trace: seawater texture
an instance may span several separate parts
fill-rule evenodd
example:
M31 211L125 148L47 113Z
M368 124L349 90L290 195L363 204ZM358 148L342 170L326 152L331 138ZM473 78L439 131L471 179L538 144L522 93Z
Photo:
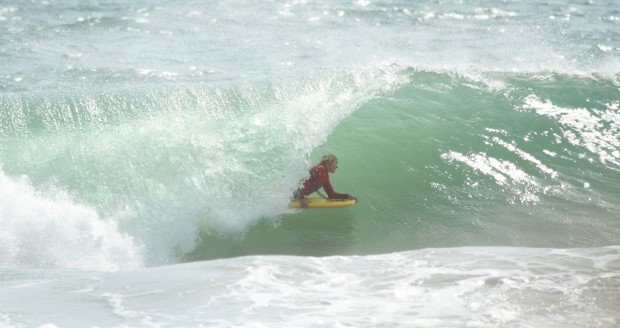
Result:
M4 285L8 285L0 296L7 312L3 319L7 326L37 326L48 322L49 316L32 306L32 299L49 299L48 311L63 312L72 304L80 304L80 310L54 320L58 326L75 326L95 322L100 326L173 326L177 327L244 326L261 326L267 323L271 326L356 326L485 327L508 326L565 327L613 327L617 321L620 262L617 247L573 249L487 248L464 247L460 248L429 249L373 256L333 257L307 257L261 256L190 263L115 273L51 271L43 277L36 271L9 270L3 274Z
M496 327L613 327L620 324L619 300L620 222L620 14L614 1L479 1L346 1L201 2L197 1L43 1L0 3L0 286L0 327L69 326L355 326ZM341 160L332 181L337 191L355 194L361 202L349 209L300 211L287 208L291 194L323 152L334 152ZM50 310L41 313L35 299Z

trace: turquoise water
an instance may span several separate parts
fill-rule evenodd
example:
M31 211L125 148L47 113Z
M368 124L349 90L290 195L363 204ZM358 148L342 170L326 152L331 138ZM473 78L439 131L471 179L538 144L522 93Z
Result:
M0 217L0 281L6 296L0 298L0 326L152 326L326 325L515 326L585 326L611 327L618 323L618 276L620 217L620 94L618 66L620 12L612 1L496 2L425 1L287 2L67 2L44 1L36 3L0 4ZM339 156L339 169L331 178L336 191L354 194L361 200L355 207L335 210L291 210L287 206L290 195L325 151ZM108 304L104 309L91 308L71 322L60 318L88 300ZM54 305L49 316L37 312L23 295L39 295ZM334 304L322 298L320 291L348 280L352 283L333 290ZM296 279L290 272L306 271L310 262L318 269ZM211 278L208 292L190 286L204 284L202 273ZM387 305L386 311L368 312L375 302ZM169 295L177 295L182 308L168 302ZM276 301L288 289L295 298ZM348 301L355 305L348 312L339 307ZM365 280L385 280L386 284L372 285ZM500 304L489 309L484 299Z

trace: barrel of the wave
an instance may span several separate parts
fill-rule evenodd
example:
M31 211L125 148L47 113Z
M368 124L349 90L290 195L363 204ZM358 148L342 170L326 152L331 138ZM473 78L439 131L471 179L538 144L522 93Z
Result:
M328 208L343 208L352 206L356 204L358 200L346 199L327 199L310 197L305 199L309 200L308 201L307 206L309 208L317 208L321 209ZM292 208L301 208L301 205L298 199L291 201L289 206Z

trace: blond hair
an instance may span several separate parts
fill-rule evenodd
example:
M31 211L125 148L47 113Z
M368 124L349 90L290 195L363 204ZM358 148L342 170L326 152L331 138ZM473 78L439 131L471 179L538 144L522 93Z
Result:
M323 155L320 161L321 164L325 164L334 160L337 160L337 158L334 154L330 153L327 153Z

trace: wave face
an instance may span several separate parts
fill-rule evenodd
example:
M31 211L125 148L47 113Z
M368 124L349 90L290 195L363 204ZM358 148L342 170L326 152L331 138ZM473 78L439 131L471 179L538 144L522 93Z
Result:
M620 224L616 218L620 160L617 86L602 79L551 74L540 77L524 74L493 73L494 85L501 83L503 88L489 88L487 83L463 76L391 66L344 73L308 83L282 85L270 83L223 89L191 88L123 93L101 96L79 95L48 96L12 95L3 101L13 120L4 127L2 155L8 214L20 209L19 192L27 184L31 196L60 188L70 201L88 207L98 221L114 222L119 233L136 239L128 253L142 254L152 264L189 259L202 259L261 253L312 255L375 253L438 246L499 245L542 247L585 247L617 244ZM325 151L336 152L341 159L339 171L332 178L337 190L355 193L362 201L350 210L292 212L286 208L287 201L308 166ZM20 220L13 221L40 219L37 209ZM30 182L21 183L10 177L25 175ZM65 199L54 205L65 209Z
M541 247L585 247L617 244L620 225L617 219L619 184L618 95L615 84L592 78L579 78L553 74L538 78L530 75L494 74L494 78L505 86L500 89L488 88L488 84L460 76L402 68L399 80L407 80L393 92L373 98L340 123L322 146L313 153L317 159L323 151L335 151L341 157L339 171L332 177L337 190L354 193L362 202L348 211L306 211L257 225L241 240L222 238L207 233L203 235L204 243L196 253L197 258L220 256L212 246L219 245L220 251L230 251L230 242L237 246L232 254L239 255L259 252L313 255L375 253L437 246L498 245Z

